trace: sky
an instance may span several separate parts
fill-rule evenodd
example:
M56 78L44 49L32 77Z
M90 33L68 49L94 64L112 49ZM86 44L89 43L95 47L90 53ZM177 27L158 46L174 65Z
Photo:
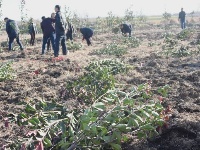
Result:
M26 0L26 9L28 17L32 17L35 19L39 19L43 16L49 17L54 10L54 5L61 5L61 9L67 6L71 11L75 11L80 17L88 16L93 18L98 16L103 17L107 16L108 12L111 11L118 16L123 16L126 9L131 7L135 14L152 15L160 15L166 11L170 13L178 13L182 7L183 7L187 14L193 11L200 11L200 0ZM8 17L16 20L20 20L20 0L3 0L2 11L4 17Z

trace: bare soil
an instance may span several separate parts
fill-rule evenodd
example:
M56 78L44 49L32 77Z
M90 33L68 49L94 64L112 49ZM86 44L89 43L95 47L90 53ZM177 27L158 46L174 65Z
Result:
M120 83L135 85L141 84L151 80L153 87L165 86L167 83L171 88L169 95L165 100L166 105L170 105L173 109L172 116L170 119L169 126L160 136L139 142L137 139L133 139L128 143L123 144L123 149L126 150L200 150L200 55L181 58L168 58L158 55L158 52L162 51L162 44L151 47L148 47L148 43L151 41L158 43L162 43L161 34L165 31L156 29L147 29L135 32L135 36L141 39L143 44L138 48L130 49L126 55L120 57L123 61L135 67L135 68L126 75L118 75L116 77ZM81 75L85 67L89 62L106 58L116 58L113 56L99 56L90 54L93 50L101 48L107 43L111 42L113 35L104 34L93 38L93 46L87 47L84 42L84 49L74 52L70 51L69 55L63 56L64 60L60 61L52 61L52 51L45 56L41 56L41 46L40 39L36 46L25 48L25 55L22 55L20 51L9 52L5 51L0 54L0 62L13 61L13 67L15 71L16 78L10 81L0 82L0 145L5 145L17 138L19 138L27 132L25 129L21 129L11 122L9 128L5 128L4 119L8 113L18 113L23 111L23 107L19 103L23 101L27 101L37 99L46 99L44 100L59 99L60 91L65 85L66 81L75 76ZM81 105L75 100L66 100L68 99L62 101L72 108ZM191 39L185 42L186 45L194 39ZM82 40L78 38L76 42L80 42ZM180 30L176 30L175 32L180 32Z

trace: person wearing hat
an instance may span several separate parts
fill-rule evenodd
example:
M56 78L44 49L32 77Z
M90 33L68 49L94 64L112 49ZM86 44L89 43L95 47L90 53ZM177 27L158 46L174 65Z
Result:
M126 35L128 32L130 38L131 36L132 26L128 24L120 24L120 28L123 35Z
M58 4L57 6L56 4L55 9L56 14L55 19L55 34L56 32L55 46L54 57L58 57L59 53L60 42L61 42L62 50L63 55L67 55L68 51L67 50L66 43L66 39L65 34L66 26L60 10L61 10L61 8Z
M6 31L8 35L9 39L9 51L13 50L12 49L12 46L15 38L17 43L20 47L20 50L23 50L23 47L19 39L19 29L17 23L13 20L10 19L6 17L7 18L4 18L5 23L6 21Z
M85 27L83 28L77 28L77 31L81 32L83 36L82 42L83 40L84 42L84 38L86 41L88 46L92 45L91 44L90 38L93 36L93 30L90 28Z
M41 23L41 27L43 34L43 38L42 51L42 55L45 54L45 49L47 43L47 50L51 49L50 48L50 42L51 40L52 47L55 52L55 43L54 32L55 34L54 22L53 24L55 17L55 13L52 13L51 16L51 18L47 18L43 17L42 19L43 19Z

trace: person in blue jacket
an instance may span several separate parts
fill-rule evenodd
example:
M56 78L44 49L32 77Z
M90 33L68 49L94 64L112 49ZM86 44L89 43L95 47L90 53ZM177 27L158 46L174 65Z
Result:
M35 23L33 23L33 19L31 17L29 24L28 31L29 29L29 34L31 35L30 44L31 45L33 46L35 43L35 36L37 33L37 28Z
M56 15L55 18L55 34L56 32L55 47L54 56L57 57L58 57L59 53L59 49L60 43L61 41L62 51L63 55L67 55L68 51L67 52L66 41L66 34L65 36L66 25L63 18L60 10L62 8L58 5L56 5L55 8Z
M20 50L23 50L23 47L19 39L19 29L17 23L13 20L10 19L6 17L7 18L4 18L5 23L6 21L6 31L8 35L9 39L9 51L13 50L12 49L12 45L15 38L16 40L16 41L20 47Z
M87 27L83 28L77 28L77 31L81 32L83 36L82 42L83 40L84 42L84 38L87 42L87 45L90 46L91 44L90 38L93 36L93 30L90 28L85 28Z
M51 49L50 48L50 40L52 45L53 50L55 50L55 38L54 40L55 29L53 24L55 17L55 13L52 13L51 16L51 18L47 18L43 17L42 19L43 19L41 23L41 27L43 34L43 38L42 51L42 55L45 54L45 49L47 43L47 50Z
M130 38L131 36L132 26L127 24L121 24L120 27L122 34L125 35L128 33Z

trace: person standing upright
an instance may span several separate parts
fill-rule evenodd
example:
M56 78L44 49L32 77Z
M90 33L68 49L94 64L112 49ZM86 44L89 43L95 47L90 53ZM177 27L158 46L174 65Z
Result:
M183 8L181 8L181 13L180 11L179 16L178 20L179 20L181 24L181 28L184 29L186 28L185 18L186 14L184 10L183 12Z
M37 33L37 28L35 23L34 23L32 18L31 17L29 24L28 31L29 29L29 34L31 35L30 44L31 45L33 46L35 43L35 36Z
M66 34L67 40L71 40L72 44L73 42L73 35L74 29L72 24L68 21L67 23L68 25L68 29Z
M42 51L42 55L45 54L45 48L47 43L47 49L48 51L50 46L50 43L47 42L50 42L51 40L52 47L55 52L55 41L54 37L55 29L53 23L55 19L55 13L52 13L51 16L51 18L46 18L42 19L43 21L41 23L41 27L43 34L43 38Z
M9 51L13 50L12 49L12 45L15 38L16 40L16 41L20 47L20 50L23 50L23 47L19 39L19 29L17 23L13 20L10 19L6 17L7 18L4 18L5 23L6 21L6 31L8 35L9 39Z
M59 53L59 49L60 43L61 41L62 51L63 55L67 55L68 51L67 50L66 43L66 39L65 34L66 26L60 10L62 8L58 5L56 5L55 8L56 15L55 18L55 34L56 32L55 46L54 57L58 57Z

